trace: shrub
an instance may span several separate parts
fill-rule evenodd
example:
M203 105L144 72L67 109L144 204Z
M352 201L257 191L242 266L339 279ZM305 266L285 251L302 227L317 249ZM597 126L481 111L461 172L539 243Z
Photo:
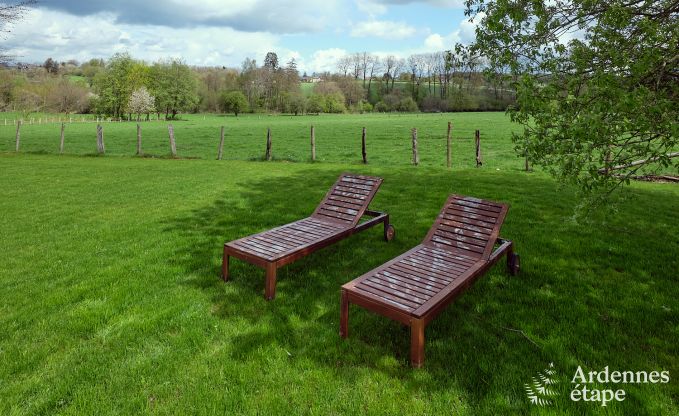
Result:
M325 104L324 109L326 113L342 113L346 111L346 108L344 102L344 96L340 93L336 93L325 96Z
M389 111L389 107L387 105L384 101L379 101L374 107L374 111L383 113Z
M371 103L367 101L362 101L360 102L359 103L359 111L362 113L368 113L373 111L373 107Z
M434 96L426 96L422 101L420 107L422 112L445 112L447 109L447 102L438 97Z
M412 97L406 97L399 101L397 109L401 112L415 112L419 111L417 104L413 99Z
M307 103L306 109L308 113L312 113L317 114L321 113L324 110L325 102L324 98L321 95L313 94L308 98Z
M399 89L394 92L389 94L384 95L382 100L386 105L388 109L388 111L396 111L402 98Z
M301 95L297 94L292 96L291 97L289 103L289 110L296 115L301 114L299 113L304 113L306 105L306 99Z
M222 97L222 101L225 111L232 112L237 116L241 113L248 111L248 103L246 98L242 92L238 91L232 91L230 92L225 92Z

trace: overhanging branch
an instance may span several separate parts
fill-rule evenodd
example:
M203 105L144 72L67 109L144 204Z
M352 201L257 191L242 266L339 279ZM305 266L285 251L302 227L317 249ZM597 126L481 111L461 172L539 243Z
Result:
M656 161L661 159L665 157L670 158L679 156L679 152L673 152L665 155L652 157L647 159L634 161L626 164L614 166L609 168L602 168L597 171L601 174L605 174L613 170L617 170L624 169Z

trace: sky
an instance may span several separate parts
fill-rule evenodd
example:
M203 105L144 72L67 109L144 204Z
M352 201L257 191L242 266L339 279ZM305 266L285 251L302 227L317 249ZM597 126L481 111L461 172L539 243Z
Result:
M469 43L474 40L474 26L464 14L463 0L281 0L275 1L253 0L166 0L162 2L141 0L40 0L20 23L15 24L1 42L21 62L42 63L50 56L59 61L75 59L81 62L94 58L108 58L118 52L128 52L135 58L151 62L168 57L181 58L189 65L239 67L246 57L254 59L261 65L268 51L276 52L282 65L294 58L301 72L336 71L336 61L345 54L367 51L382 56L393 54L404 58L412 54L452 49L456 42Z

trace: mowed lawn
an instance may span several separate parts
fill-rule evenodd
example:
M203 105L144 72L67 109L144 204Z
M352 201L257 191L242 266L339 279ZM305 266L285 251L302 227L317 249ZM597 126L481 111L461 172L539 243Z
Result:
M545 174L520 172L522 161L513 155L506 122L494 126L496 153L480 169L458 166L449 171L440 166L445 157L420 167L408 166L408 155L375 155L367 167L357 163L361 148L344 159L313 164L238 160L185 160L0 153L0 414L319 414L599 414L679 414L679 284L679 187L669 184L636 183L612 197L617 210L593 213L583 222L572 221L577 199L574 189L560 186ZM421 242L449 193L455 192L509 203L511 207L501 234L513 240L522 259L522 273L511 278L501 262L428 326L425 368L413 371L409 365L409 331L396 323L353 306L350 311L350 339L339 339L339 286ZM386 244L379 228L363 232L280 270L275 301L263 300L264 271L233 259L231 282L223 283L219 277L223 242L308 216L342 171L382 176L385 180L371 207L389 212L397 231L396 240ZM670 371L671 383L624 385L626 400L603 407L593 403L570 402L571 379L578 365L587 370ZM523 387L552 361L559 381L553 406L530 406ZM435 116L464 123L484 115ZM352 126L339 118L326 118L360 133L361 119ZM83 154L96 149L93 139L83 146ZM216 151L218 137L203 148ZM338 148L351 140L337 136ZM254 116L252 125L266 126Z

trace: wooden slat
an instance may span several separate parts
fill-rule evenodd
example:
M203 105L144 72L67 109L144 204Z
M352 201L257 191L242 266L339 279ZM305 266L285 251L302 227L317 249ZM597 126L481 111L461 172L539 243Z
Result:
M462 264L471 265L475 263L477 259L453 254L448 251L444 250L440 250L427 246L422 246L422 248L416 252L421 253L430 253L434 255L439 256L450 259L454 262Z
M338 190L333 190L332 194L330 195L340 196L352 199L360 200L363 201L367 199L367 196L365 195L349 192Z
M320 215L329 218L337 220L343 221L349 224L353 221L353 216L348 215L344 214L331 210L329 210L325 208L321 208L317 213L317 215Z
M361 286L356 286L355 290L366 292L374 297L376 297L382 302L394 305L409 312L413 311L418 305L408 302L400 298L394 297L368 286L364 285L359 285Z
M449 269L443 269L422 261L413 256L401 259L397 264L404 268L406 268L418 274L429 275L438 279L446 281L448 284L454 277Z
M396 282L402 282L406 287L410 287L418 290L425 294L430 295L430 296L436 293L440 288L440 287L425 282L418 278L414 278L404 277L398 274L391 272L392 268L375 273L378 275L386 279L390 279Z
M431 242L438 243L440 248L446 247L450 247L459 250L472 257L477 256L475 257L479 257L482 255L482 251L480 252L470 249L469 246L463 243L455 242L443 239L435 235L432 237Z
M475 208L483 207L483 209L496 212L498 213L502 211L502 204L493 203L479 199L468 197L461 197L453 196L454 203Z
M353 199L340 196L338 196L333 194L328 197L328 199L334 201L338 201L349 204L360 207L364 203L360 200Z
M273 254L269 252L264 251L256 247L238 242L232 242L232 244L241 250L249 253L254 254L260 257L263 257L267 259L271 259L274 258Z
M483 252L485 246L481 246L478 239L477 241L475 238L473 242L467 241L470 239L454 234L446 233L440 230L435 230L435 236L441 239L449 242L449 243L458 247L467 249L471 251L479 252Z
M348 186L339 185L335 187L335 190L343 192L352 193L365 196L369 195L371 191L360 188L348 187L350 186Z
M369 193L372 189L373 185L361 184L360 184L356 182L351 182L342 180L341 183L340 181L341 186L350 188L355 189L366 191Z
M485 232L481 232L473 228L465 224L457 222L449 221L442 221L439 225L439 229L449 232L475 238L486 241L488 240L491 232L491 230L483 229Z
M382 178L372 177L363 177L345 173L340 176L311 217L324 219L348 226L356 227L382 182Z
M409 307L416 308L425 302L424 301L407 295L383 286L374 283L366 279L361 282L359 287L366 291L370 291L379 296L405 305Z
M380 286L380 288L388 292L397 294L401 297L408 296L408 298L419 304L426 302L433 295L427 295L423 293L407 287L402 284L398 284L395 282L391 282L387 279L377 275L366 279L366 282L370 282Z
M347 209L352 210L357 213L357 209L361 207L354 204L350 203L339 200L331 199L329 198L326 202L327 205L332 206L339 207Z
M496 221L496 217L488 216L478 212L478 211L459 209L463 207L455 206L446 210L446 214L453 216L458 216L464 218L472 219L489 223L494 225Z
M417 264L421 267L426 267L444 274L445 277L452 279L450 275L451 273L456 275L468 268L468 266L460 264L454 263L447 263L440 261L434 261L424 253L416 253L408 258L408 260Z
M433 286L439 286L443 287L450 282L449 278L443 277L433 273L428 273L416 267L406 263L401 259L398 263L394 263L390 267L386 269L389 273L393 273L407 278L423 282Z
M489 222L481 221L465 217L443 213L441 220L454 221L478 227L482 227L486 229L490 233L492 233L492 229L494 228L494 224Z

